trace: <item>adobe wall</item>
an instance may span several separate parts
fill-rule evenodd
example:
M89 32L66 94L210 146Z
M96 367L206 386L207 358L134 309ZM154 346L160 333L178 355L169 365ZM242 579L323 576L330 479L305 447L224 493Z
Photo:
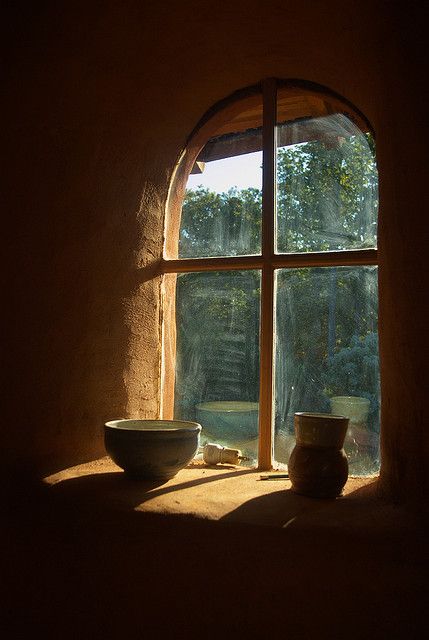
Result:
M316 3L239 0L231 4L189 0L139 3L130 1L118 3L45 3L30 10L15 3L7 26L10 56L5 83L10 100L5 129L8 166L8 227L3 248L9 294L5 317L10 337L5 370L4 457L15 471L29 466L39 473L103 454L102 425L107 418L156 415L159 401L159 281L150 279L150 271L161 252L163 213L169 178L182 145L202 114L221 98L264 77L299 78L323 84L351 100L370 120L375 130L380 171L380 306L382 374L383 452L382 484L390 495L422 498L427 492L426 460L429 444L425 418L427 374L422 360L428 352L428 334L421 303L428 288L425 254L427 232L424 122L421 86L424 75L423 10L411 2L404 16L390 3L328 1Z

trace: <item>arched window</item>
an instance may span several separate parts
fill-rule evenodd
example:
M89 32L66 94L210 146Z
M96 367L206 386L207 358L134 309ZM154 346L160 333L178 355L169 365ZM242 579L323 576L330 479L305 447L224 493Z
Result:
M346 446L351 474L369 474L379 469L379 379L377 325L377 224L378 190L374 140L369 123L350 103L330 91L305 82L268 79L259 85L237 93L210 110L192 133L175 171L169 193L165 232L165 252L161 267L163 278L163 418L197 419L203 425L202 439L239 448L262 469L285 466L294 443L293 416L296 411L333 412L351 417Z

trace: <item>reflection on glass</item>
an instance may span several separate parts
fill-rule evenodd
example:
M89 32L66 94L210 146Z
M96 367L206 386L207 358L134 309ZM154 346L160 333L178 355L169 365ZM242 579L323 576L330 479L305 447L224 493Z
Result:
M176 311L177 345L175 395L175 419L195 420L202 424L201 443L214 442L222 445L241 449L251 460L256 460L258 435L259 353L260 278L259 271L231 271L182 274L177 277Z
M189 176L182 211L179 240L179 258L249 255L260 253L261 245L262 175L262 133L260 127L238 133L228 134L210 139L199 155L193 173Z
M317 118L311 118L277 124L277 249L278 253L360 249L376 247L378 196L378 178L373 139L369 133L365 134L344 115L336 114Z
M290 453L295 443L293 421L294 413L298 411L324 412L346 415L350 420L345 446L351 475L368 475L379 470L379 376L377 322L377 267L332 267L279 270L276 279L275 388L275 458L281 464L287 464Z

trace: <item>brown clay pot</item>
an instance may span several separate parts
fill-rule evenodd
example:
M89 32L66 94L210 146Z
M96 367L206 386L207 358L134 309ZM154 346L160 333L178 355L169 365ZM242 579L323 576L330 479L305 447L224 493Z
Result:
M343 447L349 421L347 417L328 414L300 412L295 414L295 426L296 444L291 454L288 465L289 478L292 484L292 490L296 493L312 497L323 498L332 498L340 496L348 477L348 462Z

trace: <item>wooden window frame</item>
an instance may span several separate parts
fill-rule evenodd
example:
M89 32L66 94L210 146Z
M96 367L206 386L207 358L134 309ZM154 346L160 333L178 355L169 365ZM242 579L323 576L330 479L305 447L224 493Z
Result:
M373 131L364 116L344 98L319 85L300 81L283 81L273 78L267 78L259 85L233 95L209 111L191 135L185 150L178 163L167 203L164 245L166 255L177 255L181 207L188 177L200 150L217 129L220 118L232 117L243 107L243 100L254 106L262 91L263 128L262 221L261 255L197 258L161 258L158 267L158 275L184 273L259 269L261 274L260 358L258 469L267 470L272 469L273 449L274 350L273 346L275 297L274 286L276 270L284 268L353 266L379 265L377 249L348 250L298 253L275 253L276 189L276 130L278 109L277 94L278 87L286 87L289 94L297 96L305 94L323 102L327 113L344 112L364 131ZM161 376L161 418L173 419L175 371L175 280L169 282L165 279L163 292Z

